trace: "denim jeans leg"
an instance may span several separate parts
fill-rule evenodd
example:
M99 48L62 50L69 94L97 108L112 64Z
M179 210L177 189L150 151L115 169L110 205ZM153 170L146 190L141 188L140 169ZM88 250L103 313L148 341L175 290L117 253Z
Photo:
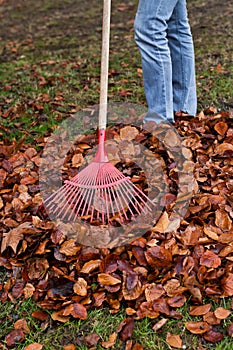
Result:
M192 115L196 115L197 105L196 89L195 70L194 50L193 41L187 14L186 0L178 0L171 17L168 22L168 28L167 33L168 43L170 50L172 64L173 94L173 107L175 112L180 110Z
M184 0L140 0L135 20L135 40L141 52L144 84L144 88L148 105L148 112L143 121L153 120L157 122L164 120L173 121L174 106L173 103L173 85L172 81L179 80L179 69L174 77L172 69L175 64L171 59L180 59L181 56L175 55L171 56L168 32L170 23L173 32L173 16L178 12L174 12L175 8L179 9L178 3L183 2L186 4ZM175 36L171 33L171 37Z

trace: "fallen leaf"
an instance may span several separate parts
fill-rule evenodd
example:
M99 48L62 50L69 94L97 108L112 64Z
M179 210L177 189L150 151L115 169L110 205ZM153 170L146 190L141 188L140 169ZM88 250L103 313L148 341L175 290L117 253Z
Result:
M75 284L74 283L73 289L76 294L82 296L86 296L87 294L87 284L86 280L81 277L80 276Z
M72 256L76 254L77 254L78 251L80 251L81 247L76 245L74 240L72 239L68 239L70 240L65 241L61 246L59 250L60 252L61 253L67 256Z
M24 348L24 350L41 350L43 349L43 345L42 345L38 343L33 343L29 345Z
M152 329L156 332L158 330L162 328L164 324L167 324L165 323L169 320L165 318L162 318L161 320L156 323L155 324Z
M78 303L68 305L65 309L62 310L62 316L66 316L64 317L71 315L75 318L80 318L78 319L85 320L87 317L87 311L85 307L82 304Z
M229 151L233 151L233 145L229 143L225 142L224 143L217 145L217 147L215 149L215 154L224 154L224 152Z
M33 284L29 283L27 283L24 288L23 291L25 299L30 298L32 297L35 291L35 286L34 288Z
M36 310L32 312L32 317L33 317L43 322L44 321L49 317L49 314L47 312L40 310Z
M146 287L145 292L146 300L149 302L153 301L160 298L161 296L165 294L165 291L162 285L161 284L157 284L153 283Z
M216 211L215 216L215 222L216 226L224 230L230 230L232 226L232 221L229 216L227 212L224 210L220 210L220 209Z
M228 125L224 122L219 122L215 124L214 129L216 130L219 135L224 136L226 133L228 129Z
M10 332L10 333L6 335L6 342L8 347L12 347L16 345L16 343L19 343L23 341L25 337L25 336L22 330L20 329L16 329Z
M191 333L196 334L203 334L209 331L210 331L210 326L205 322L198 321L196 322L188 322L186 323L186 327Z
M130 318L126 318L124 319L123 319L117 329L117 330L119 334L119 339L123 341L125 341L132 336L133 331L134 327L134 319Z
M129 141L134 140L135 138L139 133L138 129L136 127L130 126L126 126L122 128L121 127L120 133L120 137L121 139L125 139Z
M205 336L203 336L206 341L214 343L221 341L223 338L224 337L222 333L211 330L209 331L208 332L203 335Z
M175 348L180 349L182 348L182 340L179 335L173 334L172 335L169 331L166 336L166 342L171 346Z
M190 309L189 314L193 316L199 316L204 315L209 312L211 308L211 304L204 304L206 305L195 306L191 306Z
M21 329L24 333L28 334L26 333L30 333L30 330L28 325L26 319L23 318L18 320L14 323L14 329L16 329L20 330Z
M92 333L86 336L85 337L85 341L88 347L89 345L89 347L97 345L100 339L100 336L96 333Z
M72 166L75 167L80 167L83 162L83 157L81 153L77 153L79 154L75 154L72 159Z
M113 276L109 274L105 273L101 273L99 274L98 275L98 282L103 285L111 286L121 283L121 280L120 279Z
M63 346L63 350L76 350L76 346L73 344L70 344Z
M155 227L153 227L153 231L156 231L161 233L165 233L168 227L170 222L169 219L167 212L164 212L157 223Z
M109 348L113 347L115 343L117 338L117 334L115 332L111 334L110 333L109 340L101 343L101 345L105 348Z
M229 273L229 275L223 278L221 282L222 287L224 292L224 296L233 296L233 273Z
M222 307L218 307L214 312L214 316L215 315L217 319L221 319L222 320L227 318L231 313L232 312Z
M229 326L227 331L229 336L233 337L233 324L232 322L230 326Z
M163 247L157 246L149 248L148 248L145 253L146 259L149 265L153 267L153 266L157 268L166 267L172 266L171 265L172 260L172 256L171 252Z
M51 314L51 316L52 320L57 321L64 323L68 321L69 321L69 316L65 316L61 315L61 312L55 311Z
M80 272L82 273L89 274L95 270L100 266L101 260L99 259L95 260L91 260L85 263L82 268Z
M137 343L135 344L134 345L132 349L133 350L143 350L144 348L141 344Z
M168 280L164 287L164 288L166 292L169 297L172 297L176 295L182 294L183 292L187 290L187 288L181 286L179 280L175 279L171 279L169 280Z
M181 295L176 295L170 298L168 298L167 303L168 301L168 305L174 308L178 308L183 306L185 303L187 299L186 298L184 295L180 294Z
M200 260L200 264L207 267L212 268L216 268L220 266L221 264L221 260L218 255L209 250L208 250L201 256Z
M217 318L216 317L214 313L215 312L210 312L206 313L203 317L203 321L204 321L211 325L216 325L220 324L221 320Z

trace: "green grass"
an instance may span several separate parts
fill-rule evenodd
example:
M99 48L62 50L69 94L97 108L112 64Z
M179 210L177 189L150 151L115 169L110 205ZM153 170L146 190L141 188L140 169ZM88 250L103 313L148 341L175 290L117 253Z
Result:
M96 350L104 349L101 345L101 341L107 341L111 333L115 332L118 325L126 316L124 309L120 310L117 314L110 314L107 308L96 310L91 310L88 314L88 318L84 321L72 319L65 323L59 323L52 320L49 316L48 320L42 323L31 316L32 312L40 308L30 299L25 300L19 300L15 303L7 302L0 305L0 319L1 323L0 342L5 345L5 337L13 328L14 323L19 319L24 318L26 321L30 331L22 342L17 344L14 350L23 350L25 346L35 342L43 344L43 350L58 350L63 349L63 346L69 344L75 344L79 350L87 350L88 348L85 344L85 336L92 333L96 333L101 337ZM159 319L152 320L148 318L135 322L135 325L132 337L133 342L142 344L146 350L167 350L172 349L165 340L167 332L180 335L183 341L183 345L190 350L198 350L198 336L193 335L184 328L187 321L200 321L201 317L191 317L188 312L190 304L186 303L182 308L178 309L183 318L181 320L169 319L165 325L160 330L155 333L152 329L153 326ZM226 350L230 349L232 340L230 337L225 335L222 341L214 345L216 350ZM115 344L114 349L121 350L124 348L124 343L118 339ZM214 308L221 306L229 307L230 301L223 299L220 304L214 306ZM233 317L231 316L221 324L226 327L233 321ZM205 343L205 349L212 349L213 345L210 343ZM52 312L46 311L50 314Z

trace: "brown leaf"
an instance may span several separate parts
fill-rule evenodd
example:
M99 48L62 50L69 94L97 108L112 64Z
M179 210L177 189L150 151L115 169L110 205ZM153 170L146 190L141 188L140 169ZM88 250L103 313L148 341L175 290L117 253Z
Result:
M232 322L230 326L229 326L227 331L229 336L233 337L233 324Z
M169 309L167 301L163 298L161 298L156 300L152 303L154 311L162 313L168 316L170 315L170 309Z
M193 246L197 244L201 235L201 231L194 225L189 225L182 234L179 235L179 237L184 245L191 246Z
M219 227L224 230L230 230L232 226L232 221L229 217L228 213L224 210L220 210L220 209L215 212L215 223L217 227Z
M222 307L218 307L214 312L214 316L215 315L217 319L221 319L222 320L227 318L231 313L232 312Z
M1 169L0 170L0 190L4 185L4 183L7 177L7 172L5 170Z
M38 343L33 343L29 345L24 348L24 350L41 350L43 349L43 345L42 345Z
M142 345L138 343L134 344L134 345L132 349L133 350L143 350L144 349Z
M146 252L145 253L146 259L148 263L150 266L158 268L163 267L169 267L171 264L172 260L172 256L171 252L163 247L157 246L149 248L148 248Z
M102 291L100 292L93 293L93 296L95 301L94 305L97 307L103 306L102 305L106 298L105 294L106 293Z
M82 320L85 320L87 317L87 312L86 308L82 305L78 303L74 303L76 304L73 304L73 309L72 316L76 318L78 318Z
M63 350L76 350L76 346L73 344L70 344L63 346Z
M215 154L224 154L224 152L229 151L233 151L233 145L229 143L224 142L224 143L217 145L216 149L215 150Z
M74 285L73 287L74 291L77 295L84 296L88 295L87 294L87 284L86 280L80 277L79 277L77 281Z
M155 310L154 310L152 302L142 302L139 306L139 307L137 311L137 315L139 318L143 318L148 317L154 319L152 318L156 318L160 315L159 311Z
M98 341L99 343L100 337L97 333L92 333L86 336L85 337L85 341L88 347L89 345L89 347L97 345Z
M165 136L163 142L164 140L165 145L169 147L175 147L180 145L180 141L178 135L177 136L177 132L174 131L176 130L171 130L173 129L169 130L168 130Z
M17 330L21 329L24 333L30 333L30 329L29 329L26 319L23 318L18 320L14 323L14 329L19 329Z
M188 322L186 323L186 327L191 333L196 334L203 334L209 331L210 330L210 326L205 322L198 321L196 322Z
M37 310L33 312L32 313L32 317L33 317L43 322L44 321L49 317L49 314L46 312L41 310Z
M222 121L218 122L219 123L215 124L214 128L217 132L219 135L224 136L226 133L228 129L228 125L224 122L220 122Z
M233 296L233 273L229 273L229 275L223 278L221 282L222 287L224 292L224 296Z
M164 288L166 292L169 297L173 297L173 296L181 294L188 289L185 287L180 286L180 284L179 280L172 278L174 279L168 280L169 281L165 284Z
M135 127L130 126L126 126L120 129L120 137L121 139L125 139L129 141L134 140L135 138L139 133L138 129Z
M140 280L141 279L137 279L137 281L136 286L135 284L133 288L128 289L128 282L127 284L128 274L125 272L123 272L123 278L122 293L124 297L125 300L134 300L136 299L143 293L144 289Z
M172 308L177 308L181 307L185 304L186 300L186 297L183 295L176 295L172 297L167 300L169 306L174 307Z
M111 286L121 283L121 280L120 279L113 276L109 274L105 273L101 273L99 274L98 275L98 282L103 285Z
M126 345L124 350L132 350L133 342L133 340L131 339L126 341Z
M99 259L95 260L91 260L85 263L82 268L80 272L82 273L89 274L93 271L97 269L100 266L101 260Z
M43 277L46 273L49 267L49 263L48 263L47 259L43 258L30 258L32 259L28 259L27 264L28 262L28 276L30 280L40 279L44 278Z
M160 298L161 296L165 294L165 291L162 285L161 284L157 284L153 283L146 287L145 292L146 300L150 302Z
M138 275L137 273L133 271L134 272L126 274L126 287L128 291L130 291L135 288L138 284Z
M81 165L83 162L83 155L80 153L76 154L72 157L72 165L73 167L77 167L81 166Z
M161 320L156 323L155 324L152 329L156 332L158 330L163 327L164 323L165 325L168 320L169 319L163 318L162 318Z
M117 334L115 332L111 334L110 333L109 340L105 342L100 343L102 344L101 345L105 348L109 348L113 347L115 343L117 338Z
M22 330L21 329L17 329L12 331L8 334L7 333L6 340L7 346L12 347L16 345L16 343L22 342L23 341L25 336Z
M61 253L67 256L71 256L76 255L79 250L80 252L81 247L76 245L75 242L76 241L72 239L68 239L70 240L65 241L61 246L59 250L60 252Z
M71 315L75 318L80 318L78 319L85 320L87 317L87 311L85 307L82 304L76 303L69 305L64 309L62 311L62 316L67 316Z
M109 254L101 261L100 268L100 272L105 273L112 273L116 271L118 267L118 262L119 256L116 254Z
M35 286L34 288L33 284L29 283L27 283L23 290L24 295L25 299L32 297L35 291Z
M68 321L69 321L69 316L64 316L60 313L62 312L56 311L54 311L51 315L52 320L57 321L64 323Z
M216 268L220 266L221 264L221 259L216 254L209 250L208 250L201 256L200 261L200 265L207 266L205 267L212 268Z
M179 335L173 334L172 335L169 331L166 336L166 342L171 346L178 349L182 348L182 340Z
M211 325L216 325L220 324L221 320L217 319L215 315L214 316L214 312L210 312L206 313L203 317L203 321L204 321Z
M132 248L132 252L136 259L139 264L139 265L144 266L148 265L147 264L145 257L145 255L144 251L141 247L137 246L133 246Z
M4 206L4 204L2 198L2 197L0 197L0 208L1 210Z
M204 337L205 340L213 343L221 341L223 338L224 337L222 333L211 330L209 332L205 333L203 337Z
M132 336L133 331L134 327L134 319L130 318L125 318L125 319L121 321L120 325L118 326L117 330L119 334L119 339L123 341L125 341Z
M155 227L153 227L153 231L156 231L161 233L165 233L167 229L170 222L169 219L167 212L165 211L160 218Z
M211 305L212 304L204 304L206 305L195 306L191 306L190 309L189 314L193 316L199 316L204 315L210 311Z
M11 246L14 252L16 253L17 247L20 241L23 239L24 235L29 234L35 234L38 232L37 229L34 228L31 222L25 222L14 228L8 232L3 234L3 238L2 242L1 251L2 252L9 246Z

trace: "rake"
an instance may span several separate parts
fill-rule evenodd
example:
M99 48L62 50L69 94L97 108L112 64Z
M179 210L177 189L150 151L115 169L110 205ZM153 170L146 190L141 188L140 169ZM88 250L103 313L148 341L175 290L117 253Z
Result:
M100 95L99 117L98 140L98 146L97 151L92 162L70 180L66 180L61 188L56 191L45 200L46 208L57 217L62 220L74 222L80 217L89 218L91 222L98 220L103 224L110 223L112 218L119 217L121 222L130 220L143 212L146 213L152 210L150 205L154 205L147 195L126 176L113 165L109 162L104 143L106 138L107 112L108 74L109 50L110 28L111 0L104 0L103 5L103 20L102 41L101 64Z

